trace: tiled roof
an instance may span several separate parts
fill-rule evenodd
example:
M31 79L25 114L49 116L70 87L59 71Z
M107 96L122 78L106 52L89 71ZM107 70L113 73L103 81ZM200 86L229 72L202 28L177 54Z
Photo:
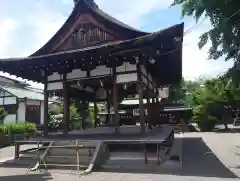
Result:
M44 96L43 93L37 92L23 88L20 88L12 86L7 86L3 85L5 86L0 86L1 89L8 92L9 93L19 98L25 98L33 100L39 100L43 101L44 100Z

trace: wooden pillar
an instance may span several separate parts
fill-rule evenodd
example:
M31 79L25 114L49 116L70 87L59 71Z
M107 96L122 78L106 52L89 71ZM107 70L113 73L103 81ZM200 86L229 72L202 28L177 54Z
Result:
M45 137L48 136L48 123L49 119L48 110L48 95L49 97L48 91L48 87L47 76L45 76L44 87L44 135ZM26 105L26 99L25 101L25 107Z
M70 117L69 110L69 102L68 87L66 79L66 74L64 74L63 77L63 98L64 114L63 120L64 124L64 135L67 135L68 134L69 120L69 115Z
M107 90L107 113L106 120L105 124L109 124L110 122L110 95L109 97L110 93L109 95L109 90Z
M143 95L143 87L141 73L140 65L138 62L137 66L138 82L137 86L139 98L139 102L140 116L140 121L141 133L144 133L145 131L145 121L144 110Z
M16 143L15 144L15 154L14 159L18 159L20 155L19 156L20 150L20 144Z
M97 108L98 110L97 105L95 100L94 103L94 118L95 122L94 120L94 126L97 127L98 119L97 118L98 116L97 115L98 111Z
M152 117L151 104L149 98L147 98L147 113L148 113L147 117L148 121L147 119L148 125L148 129L152 129Z
M113 99L114 113L113 120L115 127L115 131L116 133L119 132L119 121L118 108L118 104L117 100L118 94L117 88L116 75L116 67L114 67L113 70Z

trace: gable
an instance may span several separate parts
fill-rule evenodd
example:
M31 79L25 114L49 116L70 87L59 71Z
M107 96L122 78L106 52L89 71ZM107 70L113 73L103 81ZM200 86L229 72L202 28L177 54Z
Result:
M117 35L116 35L105 27L91 16L91 14L87 13L85 14L81 14L78 19L67 33L59 40L56 43L51 52L57 52L75 49L102 44L109 42L118 40Z
M5 77L0 77L0 84L3 83L7 83L12 84L17 83L13 80Z

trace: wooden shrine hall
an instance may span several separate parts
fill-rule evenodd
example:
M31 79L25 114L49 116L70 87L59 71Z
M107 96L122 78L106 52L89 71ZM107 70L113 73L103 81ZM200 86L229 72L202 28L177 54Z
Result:
M115 19L99 9L93 0L74 0L75 5L71 14L64 24L50 40L40 49L28 57L22 58L0 59L0 71L7 72L22 78L39 82L44 84L44 134L48 135L48 98L50 94L62 95L64 102L64 134L68 134L69 114L69 98L80 100L93 102L106 101L114 108L114 113L112 125L116 125L116 132L119 126L119 120L118 107L120 102L129 95L134 95L138 94L139 100L140 118L141 132L145 132L145 119L143 98L158 100L158 89L164 86L180 82L182 75L182 53L183 31L184 27L183 23L175 25L157 32L151 33L144 32L133 28Z

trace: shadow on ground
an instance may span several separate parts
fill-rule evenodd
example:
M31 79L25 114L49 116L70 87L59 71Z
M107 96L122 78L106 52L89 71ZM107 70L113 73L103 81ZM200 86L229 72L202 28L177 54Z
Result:
M182 176L192 176L207 177L230 178L239 178L235 174L230 171L217 157L201 138L183 138L183 168L171 166L166 168L160 166L156 170L156 165L154 169L152 168L144 167L144 169L134 169L114 168L102 169L99 171L106 172L130 173L135 173L158 174L168 174Z
M217 129L217 128L213 130L213 132L218 133L240 133L240 128L238 127L239 128L235 128L223 129L219 128L221 129Z
M15 180L20 181L45 181L52 180L52 178L50 174L47 174L43 173L45 174L39 174L23 175L16 175L4 176L0 176L0 181L17 181Z

